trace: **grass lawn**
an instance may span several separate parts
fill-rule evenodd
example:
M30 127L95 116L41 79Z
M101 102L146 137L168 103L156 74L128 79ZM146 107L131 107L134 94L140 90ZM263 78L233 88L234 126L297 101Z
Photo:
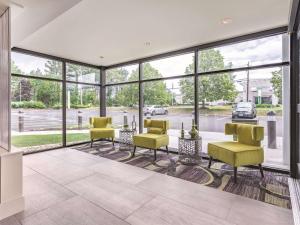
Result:
M62 143L62 135L60 134L47 134L43 135L24 135L12 136L12 145L16 147L24 147L37 146L51 144L58 144ZM89 134L87 133L74 133L70 134L67 134L67 142L74 142L85 141L89 140Z

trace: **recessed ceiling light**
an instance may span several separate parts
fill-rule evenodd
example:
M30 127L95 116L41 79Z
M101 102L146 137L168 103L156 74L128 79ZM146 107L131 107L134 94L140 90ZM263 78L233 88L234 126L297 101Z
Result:
M150 46L150 42L145 42L144 45L146 46Z
M232 22L232 18L223 18L221 21L221 23L226 25L227 24L233 23Z
M104 56L99 56L100 59L104 59Z

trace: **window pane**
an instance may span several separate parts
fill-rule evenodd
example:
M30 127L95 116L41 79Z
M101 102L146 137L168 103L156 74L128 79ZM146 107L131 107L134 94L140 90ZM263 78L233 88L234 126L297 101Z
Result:
M245 67L250 66L254 66L273 63L279 63L283 61L288 61L289 57L288 50L289 46L288 35L277 35L273 36L240 43L204 50L199 52L198 72L203 72L220 70L225 69Z
M166 58L145 63L143 65L143 79L149 79L165 77L169 77L179 75L193 74L194 72L193 62L194 58L194 53L188 53L190 54L186 54L168 58Z
M48 59L39 57L32 56L30 55L13 52L12 51L11 58L12 56L11 67L11 73L41 77L53 78L58 79L62 79L62 63L58 61Z
M192 121L193 117L194 97L194 78L184 78L182 79L176 79L161 81L150 82L146 82L143 84L144 92L144 106L143 108L144 118L159 119L168 120L170 128L168 133L170 137L170 142L169 146L171 147L173 151L177 151L178 145L178 138L180 135L180 131L182 123L184 124L184 129L187 131L191 129ZM146 129L143 130L146 132Z
M112 123L115 128L120 129L124 124L124 116L127 116L128 122L129 127L132 127L133 120L135 120L138 132L138 123L139 119L138 104L139 99L138 84L126 84L124 85L110 86L106 87L107 115L108 116L112 117ZM120 132L116 131L116 137L119 138L119 133Z
M228 140L233 140L231 136L225 136L224 131L225 124L233 122L242 123L256 123L264 127L265 137L262 143L264 147L265 159L265 164L274 164L277 166L287 166L289 163L289 149L288 144L283 141L288 138L287 133L289 124L283 122L288 120L288 112L289 96L284 94L288 91L289 80L288 67L275 67L273 68L247 71L232 73L218 74L199 77L199 127L200 133L203 139L203 151L207 153L207 146L208 142ZM267 115L271 110L276 114L273 118ZM267 121L274 120L273 126ZM273 136L268 137L271 129Z
M100 116L100 101L99 97L100 93L100 87L96 86L77 84L67 84L67 95L66 93L67 101L67 112L66 116L67 124L67 143L69 144L86 141L90 141L89 132L89 117Z
M138 72L138 65L136 64L134 65L133 65L106 70L106 83L111 84L116 83L120 83L130 81L137 81L139 77Z
M95 83L99 84L100 82L100 71L101 70L93 68L79 65L66 63L66 76L67 80L72 81L90 83Z
M60 82L48 81L32 79L12 77L11 86L11 91L12 121L11 125L12 133L12 145L13 149L19 149L28 152L57 147L62 145L62 113L61 106L62 86Z

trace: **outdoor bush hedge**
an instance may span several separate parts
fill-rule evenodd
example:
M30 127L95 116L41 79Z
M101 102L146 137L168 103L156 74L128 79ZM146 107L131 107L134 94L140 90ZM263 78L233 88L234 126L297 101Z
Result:
M280 105L265 104L256 104L256 108L267 108L280 107Z
M30 109L28 108L37 109L44 109L46 108L45 104L39 101L23 101L19 102L12 102L11 104L12 108L23 108Z

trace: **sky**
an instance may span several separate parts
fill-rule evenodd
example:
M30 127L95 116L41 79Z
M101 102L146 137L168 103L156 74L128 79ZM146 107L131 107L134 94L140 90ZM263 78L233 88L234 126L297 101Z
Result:
M280 62L287 59L283 57L282 48L282 35L276 35L278 36L273 36L256 40L244 42L217 48L223 56L225 65L227 65L230 61L233 65L233 68L240 67L246 67L249 61L251 67L252 66ZM151 65L158 70L165 78L173 75L183 75L187 66L193 62L193 53L163 59L150 62ZM43 72L46 59L21 54L12 52L12 59L23 72L30 73L30 71L40 68ZM252 70L250 74L252 79L267 78L271 78L271 72L280 68L272 68L270 69ZM167 80L166 83L168 88L172 87L178 88L178 81ZM236 75L236 79L241 79L245 77L245 72L233 73ZM136 65L124 67L130 72L136 68Z

